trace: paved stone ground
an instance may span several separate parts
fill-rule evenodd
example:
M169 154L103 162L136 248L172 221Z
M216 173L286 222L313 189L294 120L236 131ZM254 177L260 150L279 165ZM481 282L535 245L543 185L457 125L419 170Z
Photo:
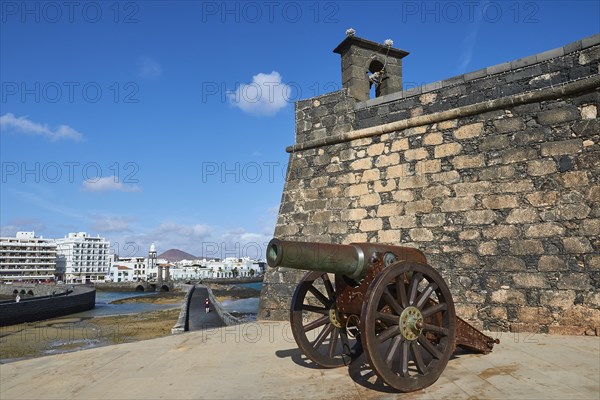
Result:
M204 302L207 297L208 299L208 290L204 287L196 286L190 301L190 307L188 312L189 318L189 330L193 331L205 329L210 329L224 326L224 324L215 310L212 304L210 306L210 312L206 314Z
M490 355L461 354L452 359L438 381L427 390L406 394L394 393L375 379L360 359L349 367L327 370L315 368L306 362L297 349L287 323L264 322L210 329L140 342L105 347L0 365L0 399L236 399L243 398L294 399L298 398L321 399L557 399L598 399L600 391L600 339L596 337L576 337L505 333L500 336L501 342Z

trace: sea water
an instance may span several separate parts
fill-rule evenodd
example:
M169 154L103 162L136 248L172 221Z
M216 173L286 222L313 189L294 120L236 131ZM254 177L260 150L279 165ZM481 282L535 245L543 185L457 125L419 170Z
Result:
M157 295L157 292L100 292L96 291L96 300L94 309L70 315L76 317L90 317L116 315L133 314L181 307L180 304L170 304L138 303L128 303L114 304L110 302L127 298L153 295Z

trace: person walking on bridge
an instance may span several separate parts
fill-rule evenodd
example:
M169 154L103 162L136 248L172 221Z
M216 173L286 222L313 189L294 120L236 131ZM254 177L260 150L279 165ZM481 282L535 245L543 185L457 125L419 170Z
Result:
M210 311L210 303L209 298L206 298L205 301L205 309L206 313L209 313Z

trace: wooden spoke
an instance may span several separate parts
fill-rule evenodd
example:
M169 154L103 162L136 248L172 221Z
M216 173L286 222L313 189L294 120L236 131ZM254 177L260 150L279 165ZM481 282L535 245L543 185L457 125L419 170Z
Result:
M400 305L404 308L408 307L409 303L408 302L406 291L406 287L404 282L404 278L405 274L400 274L402 275L397 276L395 282L396 280L396 291Z
M323 329L313 343L313 347L317 348L321 345L326 338L332 331L334 327L331 323L328 323Z
M417 369L421 374L425 374L426 370L426 367L422 357L421 350L418 344L417 345L417 341L413 341L411 344L411 348L413 356L413 358L417 367Z
M423 330L429 332L431 332L443 335L443 336L447 336L448 334L448 329L446 328L435 325L428 324L424 323L423 326Z
M418 274L413 274L413 276L410 283L408 292L409 298L409 304L412 305L415 303L416 298L418 291L418 286L422 279L423 279L423 275L420 273L416 273Z
M335 296L335 294L333 286L327 274L323 274L322 277L329 299L333 299Z
M328 356L332 358L335 356L335 352L337 347L337 342L340 334L339 333L339 328L334 328L332 334L330 335L330 339L328 351Z
M403 341L402 344L402 350L401 375L404 376L408 376L408 372L409 352L409 342L407 341Z
M329 311L329 309L312 305L310 305L306 304L302 306L303 310L321 314L328 315Z
M378 312L377 315L377 319L382 320L380 321L384 322L389 325L396 325L396 327L399 323L399 316L387 313Z
M448 308L447 307L446 303L440 303L427 308L421 312L424 319L440 311L446 310Z
M308 332L325 324L330 321L328 316L323 316L311 322L304 326L304 332Z
M431 355L437 359L441 359L443 355L424 335L420 335L418 339L417 339L424 349L428 351Z
M395 312L399 315L402 313L403 309L398 303L391 293L390 294L389 288L386 288L383 293L383 297L387 304L391 306Z
M434 283L429 283L429 284L421 294L417 300L416 305L417 309L422 309L423 306L437 287L438 286Z
M387 354L386 359L386 363L389 368L391 368L394 357L396 354L398 350L399 346L402 341L402 336L398 334L393 340Z
M386 341L392 337L400 334L400 332L397 326L393 326L386 329L380 334L376 337L379 339L380 343L382 343Z
M331 305L332 301L326 298L316 287L312 286L308 287L308 291L312 293L324 306L328 307Z

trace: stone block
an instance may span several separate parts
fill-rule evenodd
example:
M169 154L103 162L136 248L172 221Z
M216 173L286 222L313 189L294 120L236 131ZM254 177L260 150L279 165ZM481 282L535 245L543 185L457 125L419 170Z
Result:
M538 270L546 272L547 271L563 271L568 269L564 260L557 256L551 255L543 255L538 262Z
M583 234L587 236L600 236L600 219L587 219L583 221L581 229Z
M354 221L361 220L367 217L367 211L364 209L349 209L345 210L341 210L341 219L344 221Z
M590 214L591 210L586 204L580 203L574 203L572 204L568 204L562 205L556 210L558 213L558 220L571 220L584 219Z
M381 198L379 194L380 193L373 193L371 194L366 194L359 197L359 205L362 207L366 207L375 206L381 204Z
M484 156L481 154L471 156L473 155L463 155L457 156L452 159L452 163L456 169L461 169L476 168L483 167L485 164Z
M488 181L481 181L477 182L458 183L452 186L457 197L466 196L473 196L471 195L486 193L490 191L492 187L492 183Z
M410 149L409 148L409 143L408 138L405 138L401 139L397 139L392 142L391 151L394 152L402 151Z
M548 288L549 286L547 279L542 275L538 273L517 273L512 276L515 287L520 288Z
M541 307L518 307L517 310L517 319L521 322L532 324L536 323L545 324L552 323L553 319L548 309Z
M584 253L591 253L594 251L588 239L584 237L568 237L566 238L562 238L565 253L577 254Z
M399 164L401 165L396 165L388 167L386 170L386 176L388 179L393 178L402 178L409 177L411 174L410 169L410 165L408 164Z
M374 218L372 219L363 219L360 224L360 231L365 232L374 231L378 231L382 229L383 223L382 219L380 218Z
M382 180L374 181L373 184L373 190L378 193L389 192L394 190L397 188L396 181L393 179L388 179L386 180Z
M452 170L452 171L441 172L436 174L433 174L430 176L432 181L437 182L442 182L446 184L454 183L460 181L460 174L456 171Z
M505 118L493 121L493 123L498 133L505 133L512 132L521 131L525 129L525 124L521 118L513 117L515 118Z
M528 174L534 176L540 176L545 175L556 172L556 161L549 159L551 160L539 160L529 161L527 165L528 165Z
M492 306L490 309L490 316L495 319L500 320L506 320L508 319L506 307L498 306Z
M418 161L415 166L415 170L416 174L436 173L441 171L441 160L436 159L434 160L426 160Z
M401 243L401 231L399 230L383 230L378 232L378 242L384 244L388 244L397 245Z
M388 204L383 204L378 207L377 210L377 216L380 217L385 217L396 216L401 214L404 208L402 203L386 203Z
M350 233L345 236L342 241L344 243L354 243L367 242L367 238L368 238L367 234L362 232L353 232L355 233Z
M585 273L576 273L572 272L570 273L565 273L561 274L557 282L557 287L562 290L566 290L570 289L575 290L588 290L591 288L589 280L589 275Z
M561 178L563 186L567 188L577 187L588 186L589 180L585 171L574 171L568 172L562 174Z
M380 179L380 169L375 168L373 169L367 170L363 172L360 182L366 182L375 181Z
M531 205L535 207L544 207L551 206L555 205L558 199L558 193L554 191L550 192L546 192L538 191L525 196Z
M494 209L514 208L518 206L518 200L516 196L508 195L494 195L483 198L482 202L485 208Z
M417 226L417 221L415 215L407 215L405 216L395 216L389 217L390 226L394 229L412 228Z
M539 112L537 115L537 120L539 124L544 125L550 125L548 126L556 125L570 121L575 120L579 118L579 112L577 108L572 106L568 106Z
M429 214L422 215L421 218L421 225L425 227L435 227L444 226L446 223L445 214L443 213L427 213Z
M536 323L523 323L518 322L514 323L510 323L510 332L519 333L538 333L540 330L540 324Z
M352 197L357 196L361 196L369 193L368 185L365 183L360 183L362 184L357 184L349 186L345 191L345 196Z
M580 108L581 118L585 120L592 120L597 118L598 116L597 107L598 106L594 105L589 104L591 105L585 105L581 107Z
M506 221L509 224L520 224L531 223L539 221L539 217L537 211L531 208L527 208L525 209L515 209L511 210L510 214L507 216Z
M519 305L523 305L526 303L525 296L523 292L512 289L500 289L491 293L491 299L492 303L507 304Z
M399 190L393 193L393 197L394 201L401 202L408 202L413 200L414 196L413 191L409 190Z
M367 154L370 158L371 157L377 156L383 154L384 149L386 144L382 143L377 143L371 145L367 147Z
M422 192L422 197L426 199L431 199L450 196L451 192L451 191L448 187L441 185L435 185L423 189Z
M592 137L597 134L600 130L600 119L587 119L575 123L572 127L573 132L579 136L584 137Z
M542 291L540 295L540 302L542 306L559 308L566 309L571 308L574 304L576 298L576 294L574 290L549 290L545 291Z
M375 163L378 168L386 167L392 165L398 165L399 163L400 158L398 153L392 153L388 155L382 155L378 157Z
M485 137L480 141L479 150L483 152L491 150L497 150L504 149L508 147L510 142L509 136L505 135L494 135Z
M445 144L442 144L434 147L434 158L442 158L459 154L462 150L462 145L458 143L449 143Z
M458 124L458 120L456 119L452 120L450 120L442 121L437 124L437 129L440 130L445 130L455 128Z
M582 139L572 139L568 140L553 142L541 143L541 154L543 157L560 155L567 154L575 154L581 151L583 146Z
M504 150L501 154L503 162L508 164L526 161L536 159L538 158L537 152L535 149L523 148L512 148L510 149Z
M545 223L533 224L526 228L525 232L525 236L528 237L538 238L543 237L563 236L565 232L564 226L558 224L553 222L547 222Z
M518 255L523 255L544 254L544 248L540 240L510 240L510 248L511 254Z
M477 230L465 230L460 232L459 233L459 239L462 240L474 240L479 239L481 235L479 231Z
M457 197L455 198L448 198L443 201L440 207L442 212L448 212L465 211L474 208L475 204L475 197Z
M421 148L412 149L404 151L404 156L407 161L421 160L429 157L429 155L426 149L421 147Z
M428 186L429 182L426 175L416 175L418 176L402 177L398 178L398 189L411 189L424 187Z
M467 225L488 225L492 223L496 218L496 212L489 210L474 210L465 212L466 222Z
M432 211L433 207L431 200L427 199L425 200L419 200L407 203L405 205L404 209L406 214L424 213L428 213Z
M515 174L515 170L514 166L510 165L500 165L502 166L486 167L478 171L479 179L483 181L492 180L499 180L512 178Z
M373 167L373 163L371 158L364 158L352 162L350 165L350 169L353 170L363 170L370 169Z
M478 252L479 254L484 256L489 255L496 255L498 251L497 245L497 241L487 241L479 244L478 248Z
M443 136L442 134L438 132L433 132L435 133L426 134L423 138L423 145L438 145L443 143Z
M513 238L518 237L520 232L518 228L513 225L498 225L489 228L483 231L484 238L490 239Z
M530 192L534 190L534 183L530 180L521 180L517 181L513 181L498 183L496 186L496 191L500 193L513 193L526 192Z
M412 240L417 242L428 241L432 241L434 237L433 233L429 229L425 228L412 228L414 229L410 229L409 234Z
M564 335L577 336L584 335L587 327L583 326L566 326L548 325L548 333L551 335Z
M454 137L459 140L463 139L467 139L480 136L483 131L483 123L479 122L462 126L456 129L454 133Z

